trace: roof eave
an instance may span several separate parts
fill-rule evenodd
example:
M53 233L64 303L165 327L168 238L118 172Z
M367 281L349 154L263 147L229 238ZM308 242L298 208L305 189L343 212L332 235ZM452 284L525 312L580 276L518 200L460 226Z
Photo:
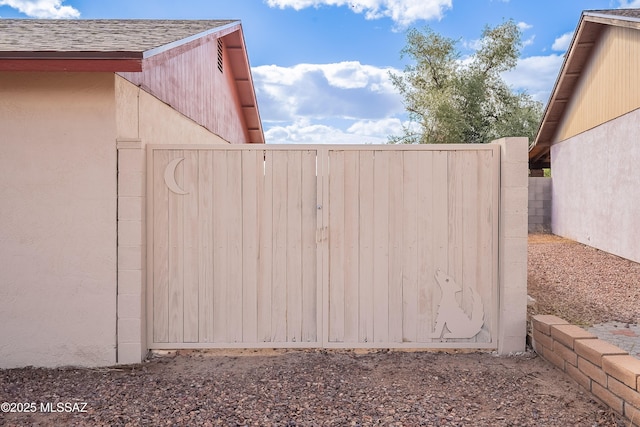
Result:
M253 80L241 24L238 21L237 26L224 34L225 47L229 56L235 84L245 121L248 139L249 143L265 144L265 140Z
M142 71L142 52L51 52L39 51L29 52L25 51L13 52L0 52L0 71L42 71L89 72L109 72Z
M582 72L585 61L589 56L594 44L593 41L581 41L587 25L601 23L591 20L587 12L583 12L565 57L544 112L543 117L534 141L529 150L529 158L530 168L535 169L542 167L550 167L550 160L549 149L552 144L565 111ZM586 53L578 54L578 49L587 49ZM595 38L599 37L598 31Z

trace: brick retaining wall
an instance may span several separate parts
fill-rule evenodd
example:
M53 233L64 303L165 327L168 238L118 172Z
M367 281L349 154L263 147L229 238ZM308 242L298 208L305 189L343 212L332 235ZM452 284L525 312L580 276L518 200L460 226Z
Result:
M599 339L579 326L572 325L558 317L550 315L537 315L532 318L532 342L534 350L542 357L567 374L597 398L616 412L626 417L636 426L640 426L640 360L630 355L625 351L605 341Z

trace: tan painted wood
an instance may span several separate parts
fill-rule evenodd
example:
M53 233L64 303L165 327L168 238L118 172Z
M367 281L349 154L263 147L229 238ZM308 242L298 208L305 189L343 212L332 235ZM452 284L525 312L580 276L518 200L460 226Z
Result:
M402 325L402 342L417 342L418 318L418 220L418 183L419 153L402 153L403 157L402 171L403 175L403 207L401 214L403 220L402 237L400 244L402 267L401 271Z
M404 165L402 152L390 152L389 179L389 259L388 294L389 302L388 314L389 318L388 335L389 342L402 342L403 334L403 299L402 295L403 287L402 279L403 253L402 249L404 213L404 182L403 169Z
M214 287L213 292L213 320L214 342L230 342L227 333L227 323L229 318L227 310L228 304L227 290L228 278L228 261L227 257L229 220L227 206L229 202L227 191L227 151L213 151L213 241L214 245L213 266Z
M290 342L300 342L302 338L302 202L302 156L299 150L291 150L287 156L287 204L286 223L287 227L286 244L286 340Z
M437 249L435 237L437 233L434 216L435 212L434 201L434 175L436 174L434 164L434 152L419 152L416 157L417 189L416 230L417 248L416 254L417 258L416 309L416 334L415 341L420 343L431 342L431 333L433 329L433 321L435 317L433 291L434 284L433 277L435 258L434 253ZM411 225L406 231L411 234ZM409 161L409 168L413 167Z
M272 306L273 250L273 187L274 151L265 151L264 179L257 182L259 186L258 191L259 198L258 203L260 221L259 225L260 241L259 251L258 296L258 336L260 341L265 342L272 342Z
M343 294L343 338L344 342L358 342L359 334L359 295L360 289L359 266L359 163L358 152L346 151L344 155L344 179L343 183L344 193L344 224L343 229L344 233L343 248L344 258L343 269L344 273Z
M447 271L449 267L449 187L448 183L449 169L449 152L443 151L437 151L433 153L433 171L432 175L433 185L433 199L432 203L433 209L433 270L428 273L431 292L432 312L432 316L430 320L430 335L434 330L439 307L442 296L442 292L435 281L434 274L437 270ZM446 179L445 183L441 183L443 179Z
M373 301L374 313L373 342L389 342L389 207L389 172L390 152L376 151L374 161L374 209L373 213L374 227L374 254Z
M492 264L497 264L497 239L498 202L499 192L496 186L490 184L498 181L498 165L497 153L487 152L478 152L478 185L483 190L478 192L478 202L481 207L478 212L478 248L479 260L477 266L477 289L483 300L485 306L484 315L485 323L481 332L477 338L477 342L491 342L491 331L496 331L497 323L497 318L494 314L497 303L498 293L496 288L497 278L497 272Z
M201 151L199 155L198 179L199 233L200 244L199 261L199 343L210 343L214 341L214 332L213 328L214 318L213 311L214 289L214 250L215 246L213 230L214 229L213 202L213 157L214 153L210 151Z
M488 261L478 250L478 217L482 209L478 199L481 192L486 191L482 187L478 187L479 182L478 165L478 157L476 152L467 151L459 154L464 172L462 176L462 197L464 202L461 233L462 233L462 275L458 283L462 289L462 297L461 306L467 315L471 316L474 308L475 296L472 290L478 290L478 264Z
M226 187L227 197L227 204L223 207L226 211L227 247L226 251L227 265L227 279L226 283L227 293L227 302L226 306L227 316L227 341L232 342L243 342L243 274L244 270L242 253L243 233L242 227L243 223L242 204L242 185L243 177L241 152L227 152L227 183Z
M258 293L257 289L259 265L259 218L258 195L259 181L263 180L264 166L262 150L248 150L242 152L242 289L242 342L258 342Z
M497 211L499 166L497 149L436 150L419 148L411 150L346 149L342 146L329 149L280 149L195 148L185 151L156 150L149 184L156 189L151 200L153 222L151 267L153 272L152 292L153 348L193 348L245 346L410 347L435 348L442 345L461 347L492 348L497 324ZM482 295L487 320L481 333L472 339L443 339L432 336L442 296L433 274L440 268L464 287L458 298L466 314L473 309L472 287ZM182 156L186 159L176 168L176 193L170 192L163 178L167 163ZM168 279L181 292L171 303ZM172 206L172 194L178 202Z
M640 31L632 28L614 27L607 27L603 32L600 40L594 48L591 58L583 70L579 81L572 95L572 100L565 113L558 128L554 141L562 141L636 109L640 107L640 83L637 77L640 70Z
M302 228L301 232L302 244L302 326L302 341L306 343L318 342L320 338L318 334L318 328L321 323L317 317L321 315L318 305L319 301L318 294L318 267L316 235L318 216L317 185L316 164L317 158L316 151L310 150L303 150L301 156L302 180L301 184L302 198Z
M169 273L168 269L169 245L168 231L169 215L168 207L169 191L163 180L164 170L169 161L170 151L155 151L153 155L153 232L153 269L150 276L152 286L153 316L153 342L168 342L169 318Z
M374 151L362 151L358 153L359 159L359 199L360 203L359 212L359 302L358 308L359 328L358 342L364 343L373 342L374 312L373 298L374 268L374 157Z
M273 167L273 188L272 192L273 204L273 255L272 262L273 266L272 277L273 277L271 303L271 340L277 342L287 342L287 255L287 203L288 199L287 188L287 152L274 152Z
M345 259L344 244L345 226L344 222L345 198L344 190L345 180L345 166L344 151L332 150L329 154L329 260L329 341L334 342L344 342L344 311L345 307L344 282Z
M200 252L199 213L199 153L192 150L187 150L182 153L185 159L183 162L184 190L189 192L183 196L184 240L184 329L183 342L199 342L199 302L201 298L200 291Z
M169 210L169 221L168 225L169 239L169 281L168 285L169 297L169 323L168 338L169 342L182 342L184 329L184 259L183 255L184 251L184 222L183 218L184 206L184 196L169 191L169 198L168 202ZM183 175L184 169L183 161L177 165L175 172L175 179L180 188L184 188L184 179ZM182 151L175 151L171 153L172 159L184 157Z

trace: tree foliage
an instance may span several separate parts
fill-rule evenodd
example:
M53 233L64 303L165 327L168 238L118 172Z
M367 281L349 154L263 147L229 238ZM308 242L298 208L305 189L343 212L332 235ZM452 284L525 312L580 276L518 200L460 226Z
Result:
M428 28L421 32L415 29L408 30L407 43L401 54L411 58L415 64L407 66L403 74L391 74L393 83L404 97L405 106L414 125L404 128L404 135L390 137L390 141L396 143L485 143L501 137L518 136L534 137L542 114L542 105L525 93L513 92L500 75L516 66L522 44L520 30L511 19L495 27L485 27L474 55L463 59L457 47L457 41L438 34Z

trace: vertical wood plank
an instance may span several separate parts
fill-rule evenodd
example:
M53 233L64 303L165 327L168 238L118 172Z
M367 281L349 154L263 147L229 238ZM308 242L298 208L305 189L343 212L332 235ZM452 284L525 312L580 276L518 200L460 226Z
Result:
M213 152L209 150L201 151L199 158L198 192L198 202L200 215L199 220L199 237L200 241L199 264L199 342L214 342L214 336L213 323L214 279L213 275L214 261L213 208Z
M463 200L462 237L463 244L462 253L462 275L458 283L462 289L462 297L461 306L467 315L471 317L474 305L474 297L473 290L478 290L478 273L477 268L480 254L478 251L478 212L480 207L478 203L479 193L482 189L478 187L478 163L477 158L479 151L466 150L459 153L463 164L462 183Z
M344 272L344 335L343 339L345 343L358 343L359 325L358 321L359 307L359 220L359 157L357 151L345 151L344 156Z
M448 205L449 209L448 214L448 240L449 244L448 251L448 267L447 272L457 283L461 283L462 279L462 233L463 201L462 181L464 173L461 151L454 151L449 153L448 160L448 182L449 196Z
M214 278L213 301L213 318L214 342L228 342L227 329L227 289L228 277L227 273L228 263L227 255L228 247L228 216L227 171L227 150L214 150L213 155L213 213L214 261L213 274Z
M273 165L273 151L265 150L264 175L263 179L258 181L259 209L260 225L259 223L260 243L258 286L258 336L260 341L267 342L272 341L272 330L271 326L272 322L272 291L273 257Z
M390 156L388 151L376 151L374 163L374 290L373 294L374 316L374 342L388 342L389 334L389 221L389 160Z
M292 150L287 153L287 216L286 251L287 255L286 272L286 291L287 309L286 324L287 328L286 335L286 340L292 342L300 342L302 338L302 220L302 156L300 150Z
M153 270L151 274L153 296L153 341L157 343L168 342L169 296L169 269L168 265L169 259L169 244L168 231L169 213L168 209L169 205L169 191L163 179L165 168L169 162L169 152L165 150L155 150L153 154L153 187L154 191L153 220Z
M169 192L169 256L169 334L168 341L174 343L181 343L183 340L184 324L184 279L183 275L184 269L184 195ZM175 170L175 179L180 188L184 188L184 160L178 164ZM171 152L172 159L183 157L183 152L180 150Z
M429 280L432 285L432 295L431 300L433 305L430 329L433 333L435 327L439 306L441 301L442 293L434 277L436 271L441 270L448 273L449 243L449 238L448 234L449 226L449 206L448 159L449 153L446 151L438 151L433 153L433 171L432 175L433 187L433 220L434 252L433 256L434 264L434 270L430 272Z
M257 205L258 197L257 192L258 180L263 178L263 162L261 150L248 150L242 152L242 264L242 309L243 317L242 321L243 329L242 338L243 342L258 342L257 324L258 306L257 298L258 256L259 252L258 241L259 232L258 227L258 210Z
M478 342L491 342L492 338L495 306L494 302L497 298L497 282L493 276L493 266L498 264L498 259L494 255L493 247L494 235L497 231L497 227L494 222L494 216L498 213L494 211L493 200L499 189L499 183L494 177L494 153L490 151L478 152L478 160L479 164L477 173L478 199L478 210L477 215L478 237L477 288L479 293L483 298L485 318L483 329L477 338Z
M417 342L418 316L418 240L418 161L419 151L407 151L402 153L404 157L403 166L403 207L401 215L403 219L402 238L402 257L402 294L402 342Z
M329 160L329 245L330 249L329 260L329 342L344 342L344 336L344 219L344 151L331 150Z
M403 220L402 216L403 210L404 187L403 178L403 152L393 150L390 154L389 181L389 280L388 286L389 310L389 342L402 342L403 334L402 328L403 314L403 301L402 294L403 286L402 279L403 251L401 246L403 237Z
M318 211L317 206L317 181L316 168L317 156L315 150L307 150L302 153L302 270L302 342L315 342L319 341L318 330L318 324L319 301L317 297L318 288L317 275L318 266L316 236Z
M317 164L318 162L318 187L317 202L320 209L318 216L317 242L318 264L318 301L321 308L318 312L319 331L322 345L325 346L329 343L329 299L329 244L326 229L329 223L329 151L326 147L318 148Z
M285 342L287 330L287 297L286 293L287 255L287 203L288 199L287 190L287 151L273 151L273 187L272 191L273 203L273 259L272 308L272 341L277 342Z
M360 203L359 220L359 309L358 313L359 319L359 343L373 342L374 312L373 296L374 286L374 210L374 151L360 151L359 156L359 199Z
M242 222L243 218L242 211L242 166L241 151L231 150L227 152L227 201L226 205L227 229L227 278L226 282L227 292L227 339L231 342L242 342L243 322L243 282L242 247L243 237Z
M184 342L198 343L199 335L199 301L200 297L199 270L199 237L200 233L199 226L199 195L200 189L198 183L199 170L198 150L184 150L184 190L189 193L183 196L184 202L184 322Z
M417 171L417 211L416 232L418 244L417 255L418 262L417 271L417 310L416 341L421 342L430 342L435 313L433 309L437 309L437 302L433 301L434 287L438 287L434 280L435 267L434 262L434 244L438 243L435 237L437 227L434 222L434 168L433 151L422 151L418 154Z

